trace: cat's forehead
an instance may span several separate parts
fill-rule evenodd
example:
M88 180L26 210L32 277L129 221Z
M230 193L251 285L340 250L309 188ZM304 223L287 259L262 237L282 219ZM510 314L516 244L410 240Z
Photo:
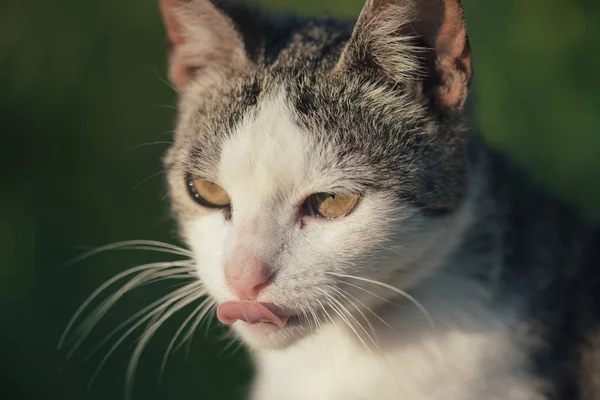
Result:
M255 202L262 203L278 194L301 190L298 186L300 182L306 182L311 174L311 169L319 165L321 169L325 167L323 162L315 157L314 144L302 129L293 121L283 88L279 88L266 96L257 104L256 109L242 116L222 143L220 157L216 172L219 183L228 189L235 198L245 198L244 204Z
M332 71L314 71L307 73L298 73L294 70L257 71L232 79L208 97L211 101L204 101L201 96L188 96L183 108L193 110L187 113L188 122L184 121L181 135L189 148L190 161L204 164L203 160L210 160L214 164L222 157L227 143L230 150L233 142L238 144L240 154L253 149L252 156L264 160L270 158L266 146L279 147L277 154L284 154L284 149L293 149L296 155L303 154L304 164L311 158L312 165L319 164L323 168L334 167L347 167L351 159L354 169L380 167L388 168L401 153L407 154L408 146L424 140L413 137L421 134L428 123L420 103L411 97L411 93L364 77L337 76ZM328 157L316 157L325 153Z
M465 167L459 146L454 144L461 136L440 133L444 125L430 116L413 90L372 78L367 74L356 75L336 74L335 70L296 71L264 69L237 76L210 92L184 98L183 109L192 110L183 114L176 141L177 157L187 171L235 188L244 193L256 192L255 188L269 198L278 193L306 193L339 189L344 190L373 188L377 190L390 190L405 201L423 208L452 208L462 195L463 185L457 185L455 190L449 191L441 183L442 176L455 176L459 183Z
M298 202L304 196L315 192L331 190L344 191L358 191L376 181L368 161L360 153L347 151L342 144L343 139L321 128L302 122L289 86L281 83L265 90L253 104L237 115L231 113L226 123L222 119L220 133L208 132L219 140L202 140L203 135L199 135L194 159L207 158L205 154L211 154L212 165L207 166L213 179L231 191L232 196L245 199L246 205L255 202L262 204L269 199L280 197L297 197ZM217 128L217 124L213 124L211 130ZM198 157L199 149L203 155Z

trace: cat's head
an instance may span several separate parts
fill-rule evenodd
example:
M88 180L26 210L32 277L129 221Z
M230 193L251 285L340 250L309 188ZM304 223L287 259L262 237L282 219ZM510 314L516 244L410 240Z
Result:
M469 171L462 114L472 73L470 52L461 6L458 0L368 0L355 26L327 20L313 22L284 17L273 17L228 2L201 0L160 0L169 42L170 78L180 92L179 116L173 145L166 158L170 194L181 234L196 256L198 275L219 305L218 319L233 326L246 342L255 347L278 347L287 345L329 320L327 314L346 313L358 304L376 306L395 292L369 281L388 282L406 289L430 275L458 240L468 218Z

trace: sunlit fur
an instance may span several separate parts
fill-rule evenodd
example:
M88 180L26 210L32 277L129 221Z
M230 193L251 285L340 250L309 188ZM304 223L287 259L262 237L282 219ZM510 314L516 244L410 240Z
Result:
M225 268L241 247L276 270L272 282L260 292L259 300L274 305L278 310L294 317L285 328L265 335L252 331L245 322L235 322L232 329L251 351L259 369L253 393L255 399L439 399L504 399L507 385L511 387L513 399L532 399L539 386L530 376L527 363L520 355L524 345L507 333L515 322L517 310L488 303L489 287L473 278L473 263L477 257L463 250L478 213L486 212L484 174L485 152L472 149L461 118L453 116L446 121L430 111L420 76L424 73L414 41L395 33L414 16L415 10L397 1L378 9L375 1L366 5L352 35L326 23L301 27L270 64L260 57L242 67L220 64L219 76L201 69L182 91L175 143L166 157L171 198L182 237L193 252L199 278L217 303L238 299L225 279ZM351 214L337 220L325 220L300 213L305 198L317 192L361 193L361 199ZM185 184L187 174L212 181L224 189L231 200L231 214L202 207L190 196ZM383 73L379 74L369 66L368 54L376 60ZM376 18L383 9L399 18ZM321 54L327 44L335 49L329 57Z
M581 316L577 313L600 304L600 292L591 279L598 254L590 250L600 235L562 204L551 198L508 160L486 147L477 134L467 128L464 106L471 72L470 56L461 7L457 0L368 0L355 26L339 21L275 17L228 2L160 0L165 18L179 17L185 40L173 47L170 60L171 78L180 93L175 141L165 157L172 208L181 236L191 250L150 242L123 243L115 247L153 249L186 257L183 261L145 265L125 271L101 286L78 310L61 340L61 345L93 299L121 278L134 276L80 323L72 348L74 352L102 316L128 290L160 279L195 278L189 283L144 308L116 328L99 346L120 333L99 366L138 327L146 325L127 372L131 384L140 355L153 334L171 315L190 304L192 311L167 345L167 353L192 337L194 330L222 302L238 299L226 281L225 270L241 255L259 259L276 271L257 299L292 317L284 328L261 335L240 320L231 329L251 353L257 369L251 396L255 400L304 399L340 400L344 399L471 400L595 399L598 394L594 357L581 357L579 350L596 351L593 326L599 320L597 310ZM332 221L302 212L305 199L318 192L360 194L360 201L348 215ZM231 210L207 208L196 202L187 187L189 176L211 181L225 190L231 201ZM555 296L577 293L577 309ZM172 26L166 30L171 43L180 33Z
M259 258L275 267L277 278L261 295L261 301L270 302L295 315L303 310L297 306L314 309L319 307L317 300L326 301L321 291L338 280L327 272L364 275L379 280L385 280L402 275L403 287L408 286L429 272L454 246L468 217L465 211L429 223L418 212L407 205L397 204L387 193L367 192L351 215L337 221L322 220L315 218L297 219L297 207L312 193L331 191L337 188L352 191L355 180L350 169L338 170L328 158L328 153L319 149L320 145L293 123L284 94L279 91L266 98L254 115L245 117L224 144L219 165L215 167L214 180L229 193L232 203L232 220L225 219L222 213L200 208L187 194L183 193L179 205L197 214L181 222L184 236L194 252L199 268L198 273L211 294L220 302L235 299L224 278L223 266L240 241L249 242ZM306 333L310 326L298 326L268 337L246 336L243 323L235 325L246 340L258 346L275 347L284 345ZM353 295L364 297L360 292Z

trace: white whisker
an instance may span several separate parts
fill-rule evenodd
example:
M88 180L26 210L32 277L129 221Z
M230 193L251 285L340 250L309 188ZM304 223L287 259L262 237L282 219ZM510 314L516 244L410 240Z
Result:
M375 340L371 339L376 346L379 341L376 331L370 321L360 308L340 289L334 287L329 285L327 285L328 288L334 291L344 298L349 303L356 309L360 316L364 319L368 326L371 332L375 338ZM366 331L364 332L368 335Z
M191 288L195 288L198 283L199 288L201 284L199 282L187 283L186 286L178 289L164 296L148 305L131 316L121 323L115 328L101 341L92 349L85 359L88 360L116 334L128 325L148 312L151 312L155 308L175 297L185 292L189 292Z
M188 273L182 273L149 279L146 281L138 285L137 288L163 281L170 280L175 280L179 279L188 281L191 280L196 279L196 275L193 268ZM180 286L185 284L188 282L184 282L169 286L169 288Z
M140 181L133 186L131 190L133 191L139 187L139 186L153 178L157 176L165 174L169 172L169 170L164 170L150 175Z
M172 250L174 254L185 256L190 258L193 257L193 253L186 249L170 244L158 241L148 240L131 240L127 241L122 241L100 246L82 254L63 264L64 267L75 264L85 259L100 253L113 250L124 249L131 247L136 250L135 246L142 246L141 250L161 251L162 250Z
M309 313L309 314L312 318L315 327L315 331L323 328L322 327L322 326L319 319L318 318L315 311L314 311L313 307L310 306L310 304L307 304L307 309Z
M145 330L136 347L132 356L127 370L126 379L126 390L125 399L131 399L134 380L138 362L145 347L154 334L166 320L186 306L196 300L202 297L205 294L192 293L177 302L168 310L151 326Z
M327 311L323 304L319 299L315 299L319 304L325 314L336 328L337 328L337 326L335 322L331 316Z
M210 306L207 312L209 313L213 313L214 315L206 319L205 335L205 339L209 337L208 336L210 332L211 325L213 320L216 316L217 307L217 303L216 302Z
M167 347L165 354L161 363L159 378L159 383L161 382L170 352L171 353L172 348L183 331L189 323L197 314L201 313L206 304L212 300L208 297L202 301L190 314L183 322L174 335Z
M228 339L229 343L223 347L223 349L218 353L217 357L227 356L231 357L232 356L240 349L243 344L239 341L233 337L229 337ZM233 347L233 349L229 355L225 355L227 351L232 348ZM235 347L232 346L236 345Z
M114 251L142 251L146 250L156 252L178 255L186 257L191 257L191 255L185 253L180 250L153 247L151 246L129 246L125 247L111 249Z
M215 300L209 297L209 302L205 303L202 310L198 313L196 318L190 326L190 327L179 343L175 348L175 351L177 351L187 342L186 354L189 354L189 352L195 331L196 331L204 320L205 316L209 313L212 307L216 306Z
M359 333L354 327L350 320L345 316L340 308L338 308L334 302L340 305L343 309L347 311L335 298L325 291L320 288L316 288L319 290L325 295L328 300L328 302L333 311L341 318L352 331L363 345L367 349L372 356L373 354L371 349ZM356 321L354 317L352 318Z
M113 284L123 278L134 273L139 272L136 278L132 279L133 283L130 282L132 285L145 277L138 277L142 272L146 277L146 273L142 271L152 270L148 272L154 273L158 269L164 269L181 265L185 266L184 262L178 261L180 262L174 262L152 263L134 267L120 273L111 278L95 290L82 304L77 310L67 325L61 337L57 346L60 349L63 345L74 324L83 312L97 296Z
M112 295L98 306L80 325L77 329L79 338L75 340L75 344L72 347L67 356L69 359L94 328L97 323L116 302L128 292L142 283L149 279L154 278L156 274L166 269L182 265L182 262L169 262L167 263L153 263L144 265L130 269L116 276L108 281L93 293L80 308L75 314L67 328L70 328L81 313L103 290L124 276L128 275L137 270L142 271L131 279ZM65 336L68 331L65 331Z
M389 328L397 332L401 332L400 331L392 326L380 316L367 306L361 301L357 298L343 289L339 288L339 290L340 290L353 299L362 306L373 315L380 321ZM362 288L344 281L343 283L348 284L364 291L375 296L375 297L379 297L378 296ZM387 300L388 299L380 298L383 300Z
M142 318L127 330L111 347L101 361L93 375L88 386L89 387L92 385L102 368L114 352L121 344L124 341L139 327L145 322L160 313L162 314L164 310L174 303L191 295L194 295L201 287L201 282L194 282L181 289L186 289L176 296L172 296L161 305L157 307Z
M328 274L344 278L354 279L365 282L380 286L381 287L386 288L402 296L407 299L415 305L423 314L427 319L432 329L435 329L435 324L430 315L423 305L419 302L412 296L406 292L402 290L388 284L370 279L366 278L343 274L336 273L332 272L328 272ZM346 282L342 280L341 282Z
M372 332L375 337L376 342L354 317L353 318L359 325L364 332L369 338L388 367L386 371L388 376L386 378L394 390L398 390L397 385L393 384L398 382L392 368L384 354L381 350L377 342L379 341L375 330L373 326L368 319L364 314L347 296L343 294L343 290L335 288L331 286L327 285L328 287L344 297L347 301L355 307L360 314L367 322ZM379 318L378 316L367 307L366 308ZM385 324L389 326L387 323L380 318ZM402 399L404 394L399 394ZM351 315L348 310L345 311L350 315ZM346 292L347 295L351 296L350 294ZM359 301L363 306L365 305ZM337 302L342 306L341 303ZM355 298L354 296L351 297Z
M303 323L305 323L310 327L312 327L313 323L312 325L310 318L308 317L308 313L306 309L302 308L299 313L298 316Z

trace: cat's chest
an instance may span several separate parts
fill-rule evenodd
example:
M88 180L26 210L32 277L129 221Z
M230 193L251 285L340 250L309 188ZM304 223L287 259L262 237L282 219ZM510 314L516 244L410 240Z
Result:
M380 377L386 373L382 369L381 359L377 356L368 356L361 351L357 352L346 343L324 334L309 343L304 343L296 348L288 349L282 352L274 352L261 356L253 400L283 399L346 399L353 400L379 398L389 390L381 385Z
M399 339L397 346L383 344L378 351L373 345L370 352L358 346L363 346L333 330L322 333L301 344L285 350L266 353L259 356L259 368L253 400L290 399L338 400L397 399L423 400L452 399L460 400L501 399L527 400L538 399L533 381L527 374L523 358L519 354L518 349L503 333L495 332L439 332L426 338L416 339L408 346Z

